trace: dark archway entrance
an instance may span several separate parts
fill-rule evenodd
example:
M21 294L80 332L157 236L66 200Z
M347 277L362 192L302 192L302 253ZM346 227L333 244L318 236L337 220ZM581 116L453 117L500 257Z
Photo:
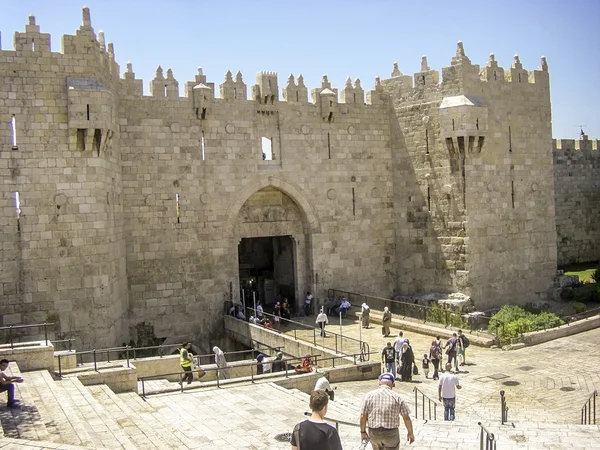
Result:
M290 236L269 236L265 237L242 238L238 247L239 276L240 286L244 293L247 306L251 304L253 292L256 292L256 300L262 302L266 306L272 306L277 301L287 298L291 304L295 304L296 280L296 271L295 260L296 252L294 239Z

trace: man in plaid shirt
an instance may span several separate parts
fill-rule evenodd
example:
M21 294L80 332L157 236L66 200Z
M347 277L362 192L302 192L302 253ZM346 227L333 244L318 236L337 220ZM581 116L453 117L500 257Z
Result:
M399 394L391 390L395 385L394 375L384 372L379 379L379 388L366 394L361 407L360 422L361 440L369 439L374 450L398 450L400 445L399 428L401 415L408 433L407 439L411 445L414 441L413 430L409 407L402 399Z

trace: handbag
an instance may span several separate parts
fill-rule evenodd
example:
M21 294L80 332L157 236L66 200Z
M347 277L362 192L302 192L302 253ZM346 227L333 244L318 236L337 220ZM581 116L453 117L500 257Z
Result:
M413 366L413 372L412 370L413 375L418 375L418 368L416 364L414 365Z

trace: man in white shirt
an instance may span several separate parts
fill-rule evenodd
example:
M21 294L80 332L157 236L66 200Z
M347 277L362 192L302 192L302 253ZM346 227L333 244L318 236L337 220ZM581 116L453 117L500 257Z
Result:
M407 340L403 337L403 333L404 332L400 331L398 337L395 338L394 344L394 348L396 351L396 367L400 367L400 358L402 354L402 349L403 345L406 341Z
M316 319L316 324L320 327L321 331L320 335L323 337L326 337L325 331L325 327L328 323L328 318L324 311L323 307L322 306L320 312L318 315Z
M457 375L451 373L452 366L451 363L445 363L446 371L440 376L438 389L439 401L444 403L444 420L451 421L455 420L455 407L456 389L461 389L462 387L459 383Z
M256 309L256 313L258 320L263 319L263 313L264 311L262 306L260 302L258 302Z
M314 297L313 296L311 293L312 292L307 292L306 294L304 306L304 315L308 317L310 314L311 303Z
M329 372L324 372L322 377L317 380L314 390L317 391L322 391L326 392L329 396L331 401L335 400L334 399L334 391L329 382L330 376Z

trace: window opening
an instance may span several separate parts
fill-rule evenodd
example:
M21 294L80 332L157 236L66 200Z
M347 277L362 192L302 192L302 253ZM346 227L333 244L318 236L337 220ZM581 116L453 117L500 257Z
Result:
M167 85L165 85L164 88L164 96L167 97Z
M519 73L518 76L518 81L521 82L521 73Z
M328 153L328 158L331 159L331 143L330 134L328 131L327 135L327 139Z
M203 121L206 117L206 114L207 110L205 106L204 108L203 106L201 114L201 118Z
M515 206L515 199L514 184L514 180L512 180L511 183L511 197L512 207L514 210Z
M428 184L427 189L427 201L428 209L430 212L431 208L431 202L430 191L430 187Z
M455 130L455 121L456 120L452 119L452 128L454 132Z
M90 104L87 104L87 120L90 120Z
M494 74L494 80L497 81L497 74L495 70L493 74Z
M479 122L477 117L476 122L476 129L479 130Z
M273 159L272 150L272 138L266 137L262 137L262 159L265 160L271 160Z
M508 133L509 147L509 152L512 152L512 141L511 128L509 125L508 129Z
M233 89L234 95L234 99L238 98L237 97L237 88L234 87L234 91Z
M12 150L18 150L17 141L17 132L16 121L16 117L13 113L11 120L12 140Z
M428 129L426 128L425 138L426 144L426 154L429 154L429 144L428 133Z
M299 92L296 92L296 101L299 102Z
M35 44L34 39L32 39L31 44L31 51L34 52L35 50Z
M328 123L331 123L333 118L333 112L330 112L328 118Z
M202 130L201 145L201 155L203 162L205 159L205 142L204 133Z
M424 75L423 77L422 75L421 80L422 85L425 85L426 84L426 80Z
M356 103L356 93L353 93L353 101L355 105Z
M176 213L177 223L180 223L180 202L179 195L177 192L175 196L176 202Z
M15 209L17 218L17 231L19 232L21 231L20 222L20 217L21 213L20 202L19 192L17 190L14 194L15 205Z
M355 192L355 188L352 188L352 202L353 212L353 216L356 216Z
M330 100L330 107L334 106L333 105L333 101Z
M86 149L86 145L87 129L77 129L77 150L81 151L85 151Z
M94 142L97 153L97 156L100 156L101 145L102 139L102 131L99 129L95 129L94 134Z

